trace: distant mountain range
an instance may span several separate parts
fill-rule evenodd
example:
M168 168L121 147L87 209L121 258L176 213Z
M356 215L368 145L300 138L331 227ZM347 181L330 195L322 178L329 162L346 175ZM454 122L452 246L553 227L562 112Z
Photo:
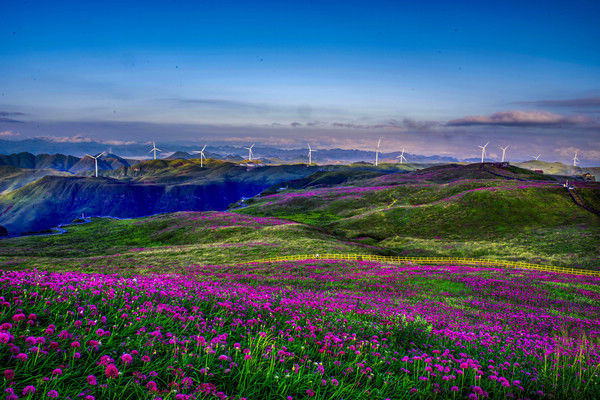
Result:
M11 166L28 169L49 169L66 172L77 173L95 170L95 161L90 157L83 157L81 158L69 155L59 154L39 154L35 155L28 152L22 152L20 153L5 155L0 155L0 166ZM106 154L97 160L99 170L111 170L123 167L129 166L131 162L113 154Z
M121 159L128 159L141 160L150 158L149 150L151 146L144 144L105 144L91 141L73 142L59 142L46 138L18 140L0 140L0 152L4 154L28 152L37 155L49 153L69 154L80 158L86 154L96 154L104 151L108 153L117 153ZM312 156L313 162L323 164L348 163L362 161L374 162L374 151L340 149L335 147L334 149L314 149ZM256 145L253 150L256 158L268 162L307 162L307 149L282 149L270 146ZM247 158L248 152L244 147L225 144L209 145L205 153L208 158L216 158L228 160L242 160ZM156 145L163 150L158 158L181 159L188 159L199 158L199 154L194 152L201 150L201 146L163 143ZM427 156L405 153L408 162L417 163L447 163L460 161L454 157L442 156ZM380 154L380 160L395 162L401 152L384 153Z
M110 142L103 143L81 138L32 138L21 140L0 140L0 154L22 153L27 152L35 155L48 154L66 154L80 158L87 154L96 154L104 151L127 161L131 164L141 160L151 159L150 144ZM374 150L340 149L319 149L313 146L312 160L318 164L329 164L350 163L362 161L369 162L374 162ZM254 156L264 162L271 163L285 162L290 163L299 163L307 161L307 148L291 149L283 149L267 145L257 144L254 148ZM204 144L177 144L165 142L156 144L162 151L157 158L182 159L190 159L199 158L198 152ZM207 157L233 161L247 159L248 153L244 147L221 142L209 143L205 153ZM462 159L444 155L425 156L417 154L405 153L407 162L428 164L432 163L479 162L481 158L477 157ZM396 162L400 151L381 153L379 158L383 162ZM594 165L594 160L581 159L582 165ZM112 169L119 167L114 165Z

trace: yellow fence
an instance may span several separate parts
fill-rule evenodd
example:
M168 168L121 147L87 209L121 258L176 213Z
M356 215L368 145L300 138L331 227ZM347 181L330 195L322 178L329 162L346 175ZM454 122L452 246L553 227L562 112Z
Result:
M477 265L483 265L532 270L562 273L600 277L600 271L552 266L512 261L470 258L425 257L402 257L371 255L324 253L322 254L307 254L283 256L255 260L247 263L259 263L289 261L294 261L314 259L329 260L344 260L373 261L386 263L403 264L410 263L419 265L421 264L438 265L442 264Z

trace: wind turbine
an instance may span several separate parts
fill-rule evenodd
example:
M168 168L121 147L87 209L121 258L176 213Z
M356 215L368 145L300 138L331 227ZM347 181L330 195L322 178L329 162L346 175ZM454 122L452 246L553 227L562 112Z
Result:
M501 162L504 162L505 160L505 153L506 151L509 147L509 145L508 145L504 147L498 146L502 151L502 158Z
M200 152L201 164L201 168L203 168L203 161L205 158L204 151L207 146L206 143Z
M397 158L401 159L400 160L400 164L402 164L407 161L405 157L404 156L405 149L403 148L401 153L402 154L396 157Z
M159 149L156 146L154 140L153 142L153 148L148 152L153 152L153 157L155 161L156 159L156 151L163 151Z
M378 155L380 151L381 138L379 138L377 145L375 157L375 166L378 166Z
M312 150L310 144L308 144L308 161L309 159L308 164L309 167L312 163Z
M575 154L573 160L573 166L577 166L577 163L579 160L577 157L578 152L576 149Z
M529 156L531 157L536 160L536 161L540 158L541 154L536 155L538 156Z
M253 144L249 147L243 147L249 151L249 158L248 156L249 161L252 161L252 157L253 153L252 149L255 144Z
M489 143L488 141L484 146L477 146L482 149L481 162L482 163L484 162L484 158L486 154L486 148Z
M85 155L87 156L94 159L95 163L95 177L98 177L98 158L104 154L105 153L104 151L99 154L95 156L94 156L87 154Z

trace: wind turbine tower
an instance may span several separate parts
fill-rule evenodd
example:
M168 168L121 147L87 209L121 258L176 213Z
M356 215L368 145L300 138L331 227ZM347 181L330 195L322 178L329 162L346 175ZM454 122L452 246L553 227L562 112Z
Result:
M577 166L577 162L580 160L577 158L578 151L575 151L575 154L573 160L573 166Z
M153 159L156 160L156 152L159 151L163 151L159 149L156 146L154 140L153 142L153 148L148 152L153 152Z
M246 148L249 152L249 155L248 160L251 161L252 161L252 157L253 153L252 148L253 148L255 144L253 144L249 147L245 147L245 150Z
M498 146L502 151L502 157L501 162L504 162L505 160L505 153L506 151L509 147L509 145L508 145L504 147Z
M205 158L204 151L207 146L206 143L200 152L201 164L201 168L203 168L203 161Z
M395 158L399 158L400 164L402 164L407 161L405 157L404 156L405 149L403 147L401 154Z
M486 154L486 148L489 143L488 141L484 146L477 146L482 149L481 158L481 163L484 163L484 158Z
M308 144L308 165L309 167L312 163L312 150L310 144Z
M87 156L94 159L95 163L95 177L98 177L98 158L104 154L106 152L101 152L101 153L95 156L94 156L87 154L85 155Z
M375 166L378 166L378 157L380 150L381 138L379 138L376 149Z

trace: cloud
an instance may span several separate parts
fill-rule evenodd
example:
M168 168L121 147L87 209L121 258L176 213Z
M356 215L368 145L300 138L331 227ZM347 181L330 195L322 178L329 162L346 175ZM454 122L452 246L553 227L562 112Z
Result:
M176 107L187 108L198 108L214 110L215 114L222 113L240 115L248 114L278 116L284 119L307 121L314 118L325 116L331 118L338 118L348 115L347 111L329 107L319 107L315 109L311 106L307 104L293 105L295 104L273 103L269 103L213 98L166 98L159 101L168 103Z
M27 114L20 112L14 112L0 111L0 117L4 117L19 116L23 116Z
M116 146L138 144L134 141L114 140L116 139L102 140L94 139L90 137L81 135L77 135L69 136L48 136L38 137L41 139L56 143L98 143Z
M577 151L578 157L580 160L584 158L594 160L600 160L600 151L589 149L582 151L581 148L571 146L562 148L558 152L561 157L571 160Z
M579 108L600 108L600 96L596 97L592 97L571 99L555 100L541 100L526 102L517 102L513 104L530 105L546 107L556 107Z
M409 130L424 130L433 128L441 124L434 121L417 121L409 118L405 118L401 121L393 119L371 124L366 124L342 122L334 122L330 125L335 128L358 129L379 129L402 130L402 131Z
M18 117L26 115L25 113L19 112L0 111L0 123L24 123L23 121L13 118L14 117Z
M41 121L19 125L19 138L56 137L54 145L48 142L48 149L78 149L100 150L85 141L94 137L94 142L106 142L110 140L133 141L140 145L155 138L161 148L167 146L166 150L178 150L177 145L230 144L246 145L256 142L257 146L264 145L279 146L283 148L304 148L307 141L311 146L320 148L371 149L376 145L378 137L383 137L386 151L401 150L404 146L408 152L427 155L446 154L460 159L480 156L477 146L490 140L490 151L498 145L510 144L509 158L513 160L528 158L534 152L555 156L558 161L569 162L573 155L558 158L557 149L573 146L583 150L580 156L582 165L598 165L596 152L600 152L600 129L595 125L571 125L566 129L550 129L544 126L529 127L525 136L521 126L510 126L500 129L493 125L476 125L467 129L460 126L453 127L434 123L434 129L418 131L413 129L426 124L417 121L417 126L400 118L394 123L407 128L372 130L333 127L331 121L354 123L358 125L384 125L378 121L322 119L315 118L297 127L289 126L293 119L279 125L261 124L251 125L183 124L118 121ZM118 145L108 143L104 146L115 146L116 152ZM68 141L81 143L71 143L67 147Z
M430 129L436 127L440 125L440 123L435 121L418 121L408 118L404 118L402 122L404 126L408 129L423 130Z
M488 116L470 116L450 121L445 125L452 126L494 125L507 126L549 126L572 125L591 123L595 120L588 117L579 115L567 116L551 113L547 111L508 111L504 112L498 112Z
M294 127L298 127L303 125L302 124L298 122L292 122L290 125L290 126Z
M0 137L10 137L19 136L19 134L20 133L9 130L5 130L7 131L0 131Z
M172 98L167 100L180 105L196 105L210 108L231 109L241 111L246 111L265 112L271 110L271 106L264 104L222 99L204 98L195 99L183 98Z
M76 135L72 136L57 136L39 137L48 141L49 141L57 143L90 143L95 141L91 138L80 135Z
M360 124L354 123L338 122L334 122L330 125L335 128L356 129L371 129L392 128L397 129L397 127L393 125L385 124Z
M101 140L100 143L104 144L117 146L124 145L132 145L138 143L134 141L113 140Z

